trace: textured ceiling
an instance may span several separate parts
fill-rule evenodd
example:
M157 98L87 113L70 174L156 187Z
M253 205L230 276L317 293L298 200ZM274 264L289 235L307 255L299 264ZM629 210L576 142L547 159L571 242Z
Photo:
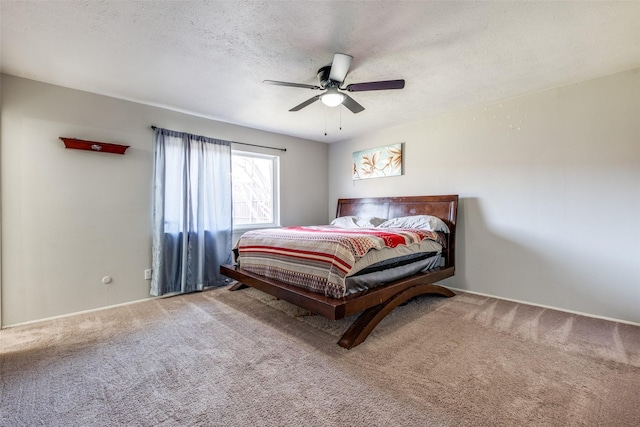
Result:
M640 2L361 2L189 1L171 2L149 1L59 1L38 2L1 0L1 72L68 87L164 107L227 122L325 142L331 142L474 105L478 105L630 69L640 66ZM367 109L356 115L342 107L331 109L318 102L296 113L287 110L318 93L307 89L272 86L260 83L266 79L317 85L316 70L330 62L335 52L347 53L355 57L345 83L353 83L404 78L407 84L404 90L351 93L352 97Z

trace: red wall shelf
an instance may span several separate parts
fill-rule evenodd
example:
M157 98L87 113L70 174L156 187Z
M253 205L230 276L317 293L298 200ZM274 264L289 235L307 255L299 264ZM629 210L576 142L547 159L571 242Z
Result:
M130 146L124 145L83 140L72 138L58 137L63 141L66 148L73 149L77 149L101 152L120 154L124 155L126 150Z

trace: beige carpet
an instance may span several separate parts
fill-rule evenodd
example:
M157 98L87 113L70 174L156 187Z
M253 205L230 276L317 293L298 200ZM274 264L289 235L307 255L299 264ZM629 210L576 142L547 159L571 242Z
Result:
M349 321L326 321L252 289L235 292L222 289L152 301L0 331L0 425L5 426L156 426L398 426L640 426L640 327L609 322L462 293L451 299L422 297L392 312L363 344L349 351L335 345Z

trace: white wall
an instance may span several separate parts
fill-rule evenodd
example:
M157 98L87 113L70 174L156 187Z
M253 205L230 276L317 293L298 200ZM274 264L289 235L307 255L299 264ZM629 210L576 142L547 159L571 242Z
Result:
M457 263L456 276L446 280L445 284L452 287L600 316L640 323L640 69L630 71L582 83L530 95L390 129L331 145L329 152L329 215L334 215L335 201L342 197L459 194L461 198L458 217ZM356 181L351 180L352 152L399 142L405 142L405 176Z
M158 108L36 82L7 75L1 75L2 100L1 133L2 251L1 312L2 326L147 298L149 294L149 281L143 279L143 270L150 267L150 200L152 165L152 136L151 125L224 139L287 149L280 157L281 177L281 222L285 225L327 222L328 145L241 127ZM124 156L65 149L59 136L131 145ZM103 285L100 279L106 275L114 277L111 284Z

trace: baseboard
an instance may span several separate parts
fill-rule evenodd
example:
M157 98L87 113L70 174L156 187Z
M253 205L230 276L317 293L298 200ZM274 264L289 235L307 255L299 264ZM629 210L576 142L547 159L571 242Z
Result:
M487 297L503 300L516 303L538 307L548 309L564 312L577 315L609 321L631 325L640 327L640 323L618 319L581 312L566 309L524 301L501 297L493 295L447 286L447 288L457 292L466 293Z
M0 329L7 329L15 327L29 325L42 322L58 319L89 313L103 310L135 304L152 300L158 298L163 298L161 297L151 297L147 298L118 304L101 307L70 313L39 319L14 324L6 326L4 326Z
M514 299L496 296L494 295L478 292L447 286L447 288L457 292L467 293L516 303L554 310L587 317L626 324L640 327L640 323L591 314L572 310ZM158 298L168 297L167 296L153 297L102 307L76 312L19 323L0 328L5 329L48 321L83 314L119 307L149 301Z

